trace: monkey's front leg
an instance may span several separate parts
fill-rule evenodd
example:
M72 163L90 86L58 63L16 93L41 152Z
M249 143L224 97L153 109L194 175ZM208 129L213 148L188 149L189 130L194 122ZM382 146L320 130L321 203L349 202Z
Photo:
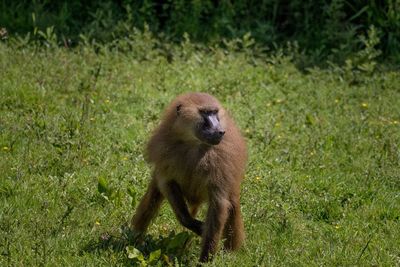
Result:
M184 199L183 194L179 186L176 182L172 181L166 184L166 189L164 193L169 202L172 207L175 214L182 225L199 235L203 235L202 234L203 223L200 221L193 218L189 213L188 208Z
M207 262L212 255L216 252L218 245L220 239L226 222L228 217L229 201L222 196L215 194L209 194L213 197L210 199L209 206L205 223L205 227L203 231L202 240L202 248L200 258L200 262Z

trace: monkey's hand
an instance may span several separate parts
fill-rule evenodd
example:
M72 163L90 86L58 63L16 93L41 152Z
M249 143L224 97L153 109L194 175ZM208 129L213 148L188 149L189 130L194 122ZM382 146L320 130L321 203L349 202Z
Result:
M193 221L188 228L198 235L201 236L202 234L204 225L203 222L195 219L193 219Z

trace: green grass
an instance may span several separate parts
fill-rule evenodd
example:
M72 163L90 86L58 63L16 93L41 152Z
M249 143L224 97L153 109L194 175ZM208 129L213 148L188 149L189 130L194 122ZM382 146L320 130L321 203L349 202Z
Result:
M132 48L121 44L113 48L102 47L95 49L88 45L82 45L75 49L26 47L14 48L12 44L0 43L0 266L23 266L35 265L56 266L101 266L138 264L140 256L129 260L127 250L132 251L135 246L145 254L144 261L154 265L148 258L150 253L162 249L159 264L169 261L185 266L198 258L199 238L183 233L185 229L178 224L169 206L165 205L152 226L144 244L134 244L126 227L149 180L149 169L142 156L143 148L163 109L174 96L184 91L205 91L217 96L238 122L248 142L250 159L242 189L241 201L247 237L246 245L237 253L219 253L210 266L400 266L400 72L375 70L367 72L348 68L310 69L305 73L297 69L291 57L278 54L266 56L248 50L240 51L218 48L198 49L188 41L181 46L164 44L169 50L149 47L137 41Z

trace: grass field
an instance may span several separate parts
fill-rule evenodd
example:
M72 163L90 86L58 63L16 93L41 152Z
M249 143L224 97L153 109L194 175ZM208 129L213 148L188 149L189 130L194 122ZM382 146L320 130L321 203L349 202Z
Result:
M184 91L204 91L216 95L237 121L247 140L250 158L242 188L241 202L247 237L246 245L237 253L218 253L211 266L400 266L400 72L373 66L367 70L362 66L298 70L292 55L279 52L263 55L251 49L198 48L188 41L180 45L164 44L164 50L153 44L153 39L142 36L143 41L139 40L108 47L83 45L74 49L56 48L40 48L0 42L0 266L100 266L123 265L193 265L199 255L199 240L178 224L169 206L165 204L150 230L144 244L135 244L126 227L149 180L150 170L142 156L143 148L163 109L174 96Z

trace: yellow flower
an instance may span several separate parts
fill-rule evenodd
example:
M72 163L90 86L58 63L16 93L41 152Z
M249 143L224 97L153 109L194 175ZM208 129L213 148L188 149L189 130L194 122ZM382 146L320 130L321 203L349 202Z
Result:
M124 160L124 161L128 160L128 157L123 157L122 160Z
M9 147L5 146L2 148L4 151L9 151L11 149Z
M335 103L339 103L339 99L335 99Z
M100 225L100 222L98 221L95 222L96 225Z
M110 103L110 101L111 100L107 99L106 98L105 103Z
M367 108L368 107L368 103L364 102L360 105L364 108Z
M90 121L94 121L95 119L96 118L92 117L91 116Z
M335 228L338 229L341 227L339 225L335 225Z
M260 176L256 176L255 178L256 180L260 180L261 177Z

